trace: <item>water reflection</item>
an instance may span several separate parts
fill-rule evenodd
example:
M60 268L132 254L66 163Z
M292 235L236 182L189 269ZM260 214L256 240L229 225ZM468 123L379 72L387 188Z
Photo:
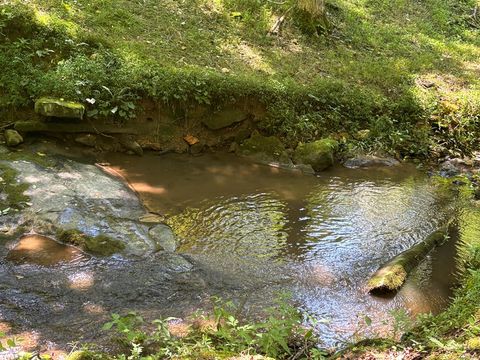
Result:
M112 158L115 169L123 173L132 184L148 184L148 188L160 188L166 190L160 193L154 191L142 192L142 187L137 187L150 209L170 214L169 222L177 233L181 244L180 251L187 253L208 267L229 277L259 298L268 296L268 288L275 286L291 291L304 309L322 319L318 326L325 344L333 345L341 338L350 336L358 330L358 318L367 314L375 323L363 332L383 331L389 318L388 312L399 307L408 309L413 314L440 310L448 300L454 267L451 245L441 248L418 269L395 298L375 298L365 294L364 285L368 278L382 263L421 240L444 223L449 216L445 198L438 197L427 178L409 165L394 169L364 169L352 170L339 168L323 173L318 177L306 176L252 164L231 156L216 154L196 158L173 155L160 158L146 156L133 162L123 158Z

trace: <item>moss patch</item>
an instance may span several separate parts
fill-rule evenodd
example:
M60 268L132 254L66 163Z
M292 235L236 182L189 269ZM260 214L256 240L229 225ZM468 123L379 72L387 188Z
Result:
M27 202L31 199L23 193L28 189L28 184L18 182L17 179L18 172L7 165L0 163L0 175L1 179L0 184L0 188L5 195L6 193L6 198L0 201L1 206L5 208L21 208L23 203Z
M62 99L50 98L39 98L35 103L35 111L40 114L46 116L52 117L65 118L82 119L85 111L85 106L79 103L70 101L66 101Z
M264 136L257 132L254 132L251 137L243 142L240 146L237 152L238 155L249 157L261 163L270 163L291 164L291 161L287 153L284 145L279 138L272 136Z
M338 142L332 139L323 139L312 142L303 144L304 143L300 143L297 147L294 153L294 159L295 163L300 164L311 165L315 171L321 171L333 165L334 161L334 152L338 147Z
M92 254L102 256L110 256L116 253L118 253L125 249L125 245L120 241L105 235L89 236L77 229L71 230L59 230L57 233L57 239L65 243L72 244L77 246Z

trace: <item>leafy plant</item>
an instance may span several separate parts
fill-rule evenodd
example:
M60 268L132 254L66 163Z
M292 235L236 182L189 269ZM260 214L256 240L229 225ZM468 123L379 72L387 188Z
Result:
M190 325L187 332L181 337L175 336L170 332L170 324L178 319L170 318L152 321L155 330L147 330L142 318L135 314L130 313L123 317L116 314L112 315L112 320L103 326L105 330L115 329L120 336L121 342L129 347L128 353L118 356L117 359L128 359L187 358L196 359L210 354L210 356L245 353L254 354L261 354L280 359L289 358L293 356L297 359L321 359L327 354L316 347L316 338L312 329L308 329L302 326L302 317L297 309L287 304L284 299L278 301L278 306L267 311L267 316L264 320L257 322L244 322L239 320L238 315L239 308L231 302L223 302L216 298L212 316L198 315L194 318L205 326L198 326Z

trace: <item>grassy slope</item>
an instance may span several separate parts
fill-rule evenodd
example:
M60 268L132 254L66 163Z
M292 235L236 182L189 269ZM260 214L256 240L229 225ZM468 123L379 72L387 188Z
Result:
M51 93L81 100L96 97L98 108L106 113L113 108L146 95L170 101L193 101L218 105L238 97L247 96L258 98L267 105L271 117L262 125L266 130L286 136L290 140L306 140L336 132L353 134L360 129L371 128L373 136L366 142L355 146L393 150L405 155L421 155L431 151L444 152L443 147L462 151L471 149L472 137L464 136L466 132L475 132L480 100L480 39L477 22L471 15L477 0L388 1L384 0L332 0L328 2L331 30L320 36L305 35L299 29L297 20L288 12L289 0L283 6L267 0L68 0L2 1L9 6L8 14L14 13L22 2L43 34L32 39L20 31L21 37L26 38L29 53L7 34L7 50L17 49L11 54L5 51L2 67L8 69L5 76L23 72L36 83L17 89L19 81L8 87L8 79L2 79L4 95L18 92L17 97L3 101L6 106L27 104L29 99ZM267 32L277 17L286 13L287 17L281 36L270 36ZM19 56L30 58L31 64L12 65L12 59ZM53 44L48 38L52 30L64 39ZM430 144L431 132L437 133L441 146ZM122 116L129 116L129 107L124 105ZM102 86L111 89L110 95Z

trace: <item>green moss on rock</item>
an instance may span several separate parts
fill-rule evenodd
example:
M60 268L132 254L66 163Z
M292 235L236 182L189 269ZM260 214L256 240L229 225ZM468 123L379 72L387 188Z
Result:
M0 197L0 203L3 207L8 208L18 208L22 202L23 203L27 202L31 199L23 193L28 189L28 184L22 183L17 181L17 177L18 173L17 171L4 164L0 164L0 185L1 193L6 194L6 195L3 201Z
M105 256L109 256L119 252L123 250L125 246L121 241L113 239L108 236L104 235L98 235L98 236L86 238L85 247L87 251L96 255Z
M71 230L60 230L57 234L57 239L65 243L72 244L77 246L92 254L102 256L110 256L123 250L124 250L125 246L122 242L105 235L89 236L77 229L73 229Z
M250 138L244 141L239 147L237 151L238 155L249 157L256 161L263 163L277 163L290 166L293 165L289 156L281 140L274 136L266 137L255 131Z
M76 102L66 101L64 99L52 98L45 97L38 99L35 103L35 112L41 115L51 117L65 118L78 119L82 119L85 111L85 107L81 104Z
M297 164L311 165L315 171L321 171L333 165L334 161L334 153L338 146L338 142L332 139L322 139L308 143L300 143L297 147L294 153L294 162Z
M12 147L14 147L22 143L23 143L23 138L16 130L8 129L9 130L5 130L4 135L7 146Z

